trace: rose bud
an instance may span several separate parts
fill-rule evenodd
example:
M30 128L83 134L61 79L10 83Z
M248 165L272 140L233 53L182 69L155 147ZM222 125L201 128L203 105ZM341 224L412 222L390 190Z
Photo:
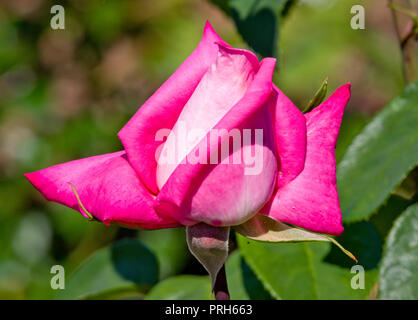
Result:
M174 73L140 108L118 134L125 150L57 165L24 175L46 198L80 211L83 216L99 220L106 224L115 223L127 226L149 229L188 226L189 247L200 261L211 261L210 251L201 250L207 244L214 256L227 257L222 251L229 249L219 241L227 241L230 226L241 225L259 214L315 232L337 235L343 232L336 182L335 146L343 113L350 96L350 84L343 85L325 101L305 115L271 82L276 61L273 57L260 60L250 51L232 48L219 37L207 22L200 44ZM223 260L212 267L205 266L214 278L223 264ZM224 234L208 231L211 227L223 230Z

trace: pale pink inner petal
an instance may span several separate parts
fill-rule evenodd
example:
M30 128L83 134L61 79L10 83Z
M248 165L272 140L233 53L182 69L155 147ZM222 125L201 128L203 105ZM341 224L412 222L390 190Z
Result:
M211 161L214 153L229 143L230 134L234 131L242 134L249 131L252 136L251 140L244 139L244 147L230 149L229 153L221 157L227 163L209 164L193 164L189 161L178 165L162 188L156 199L156 208L157 212L171 217L185 225L191 225L198 222L203 222L216 226L237 225L250 218L269 200L275 184L277 164L272 117L268 100L272 91L272 77L276 59L267 58L260 62L260 67L242 99L238 101L201 141L205 141L215 130L223 131L221 139L208 139L210 142L203 152L205 156L210 155ZM254 150L254 157L250 162L245 153L250 150ZM236 155L248 159L237 163L233 160ZM262 132L263 140L257 139L255 131Z
M158 194L158 189L156 181L156 171L157 165L156 156L156 152L162 144L163 140L156 139L156 134L161 128L172 129L175 124L182 109L191 96L203 76L207 71L210 65L216 60L218 52L217 42L229 47L215 32L209 22L207 22L204 29L204 33L202 39L197 47L192 53L159 89L144 103L130 120L121 130L118 135L127 153L130 163L140 177L146 187L154 194Z
M247 51L227 48L220 45L217 59L211 66L184 107L180 115L176 124L162 147L158 161L157 174L157 184L160 190L176 167L184 158L208 132L212 128L219 122L222 118L244 95L248 87L251 83L258 68L258 62L256 57L251 53ZM175 157L167 157L168 154Z
M268 104L266 104L242 125L246 130L251 129L252 143L243 144L242 148L230 153L221 164L214 167L202 181L196 193L191 196L190 214L186 216L184 220L180 219L183 224L188 224L192 221L201 221L213 225L237 225L251 218L270 198L274 189L277 167L277 163L272 120ZM254 142L255 130L261 130L263 138L261 142ZM249 153L256 157L251 165L243 158ZM234 158L237 153L241 159L241 164L234 164ZM248 174L250 166L252 174Z

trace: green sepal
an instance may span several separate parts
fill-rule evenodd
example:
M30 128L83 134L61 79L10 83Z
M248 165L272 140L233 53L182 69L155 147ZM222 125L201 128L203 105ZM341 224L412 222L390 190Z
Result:
M70 182L69 181L70 187L71 185L72 190L75 195L79 205L83 211L88 217L88 220L91 221L95 218L86 210L81 201L74 185Z
M316 107L321 104L326 96L327 92L328 84L328 76L322 83L320 87L316 92L314 96L309 102L305 109L304 108L303 113L306 113L311 111Z
M349 257L358 263L358 261L352 253L346 249L333 238L323 235L314 233L288 225L262 214L257 214L257 215L243 224L235 227L235 230L242 235L250 239L263 242L304 242L325 241L334 243L339 248Z

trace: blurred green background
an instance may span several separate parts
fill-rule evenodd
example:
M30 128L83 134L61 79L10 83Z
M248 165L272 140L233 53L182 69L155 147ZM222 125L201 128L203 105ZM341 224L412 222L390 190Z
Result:
M68 275L96 250L122 238L138 238L156 253L160 265L159 280L178 273L205 274L203 268L188 254L182 229L149 232L124 229L86 221L79 213L60 205L48 202L23 178L23 174L66 161L122 149L116 134L137 109L172 73L196 46L200 39L205 21L209 20L219 35L234 47L247 47L230 18L210 2L199 0L168 0L160 1L138 0L84 0L62 1L34 0L1 0L0 5L0 299L47 299L56 295L50 286L50 267L55 264L63 264ZM336 154L338 161L353 138L376 113L403 88L400 54L390 12L383 0L354 1L320 0L306 0L297 2L280 26L279 35L278 68L274 81L301 109L305 106L325 78L329 77L329 93L345 82L352 82L352 95L343 123ZM366 7L366 30L353 30L350 26L350 6L360 3ZM60 3L65 7L66 30L51 30L50 25L50 7Z

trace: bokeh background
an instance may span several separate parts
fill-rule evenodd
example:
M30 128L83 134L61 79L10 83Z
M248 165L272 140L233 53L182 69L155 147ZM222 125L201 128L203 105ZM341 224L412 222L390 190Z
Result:
M0 299L53 299L55 292L50 286L50 267L56 263L65 266L66 274L70 274L89 256L98 249L118 239L138 238L155 252L160 263L159 279L178 273L205 274L204 269L188 254L182 229L148 232L124 229L86 221L79 213L60 205L48 202L23 178L23 174L66 161L122 149L116 134L138 108L172 73L196 46L200 39L205 21L209 20L217 32L234 47L248 47L239 34L232 20L214 5L205 0L168 0L160 1L138 0L83 0L61 1L35 0L0 0ZM302 109L307 104L324 79L329 76L329 92L349 81L352 85L352 96L343 123L336 154L338 162L353 138L373 116L404 87L401 70L401 57L390 11L383 0L354 1L320 0L304 0L295 5L280 26L278 61L275 83ZM358 2L366 7L366 30L353 30L350 26L350 7ZM65 6L66 30L51 30L50 25L50 9L55 3Z

